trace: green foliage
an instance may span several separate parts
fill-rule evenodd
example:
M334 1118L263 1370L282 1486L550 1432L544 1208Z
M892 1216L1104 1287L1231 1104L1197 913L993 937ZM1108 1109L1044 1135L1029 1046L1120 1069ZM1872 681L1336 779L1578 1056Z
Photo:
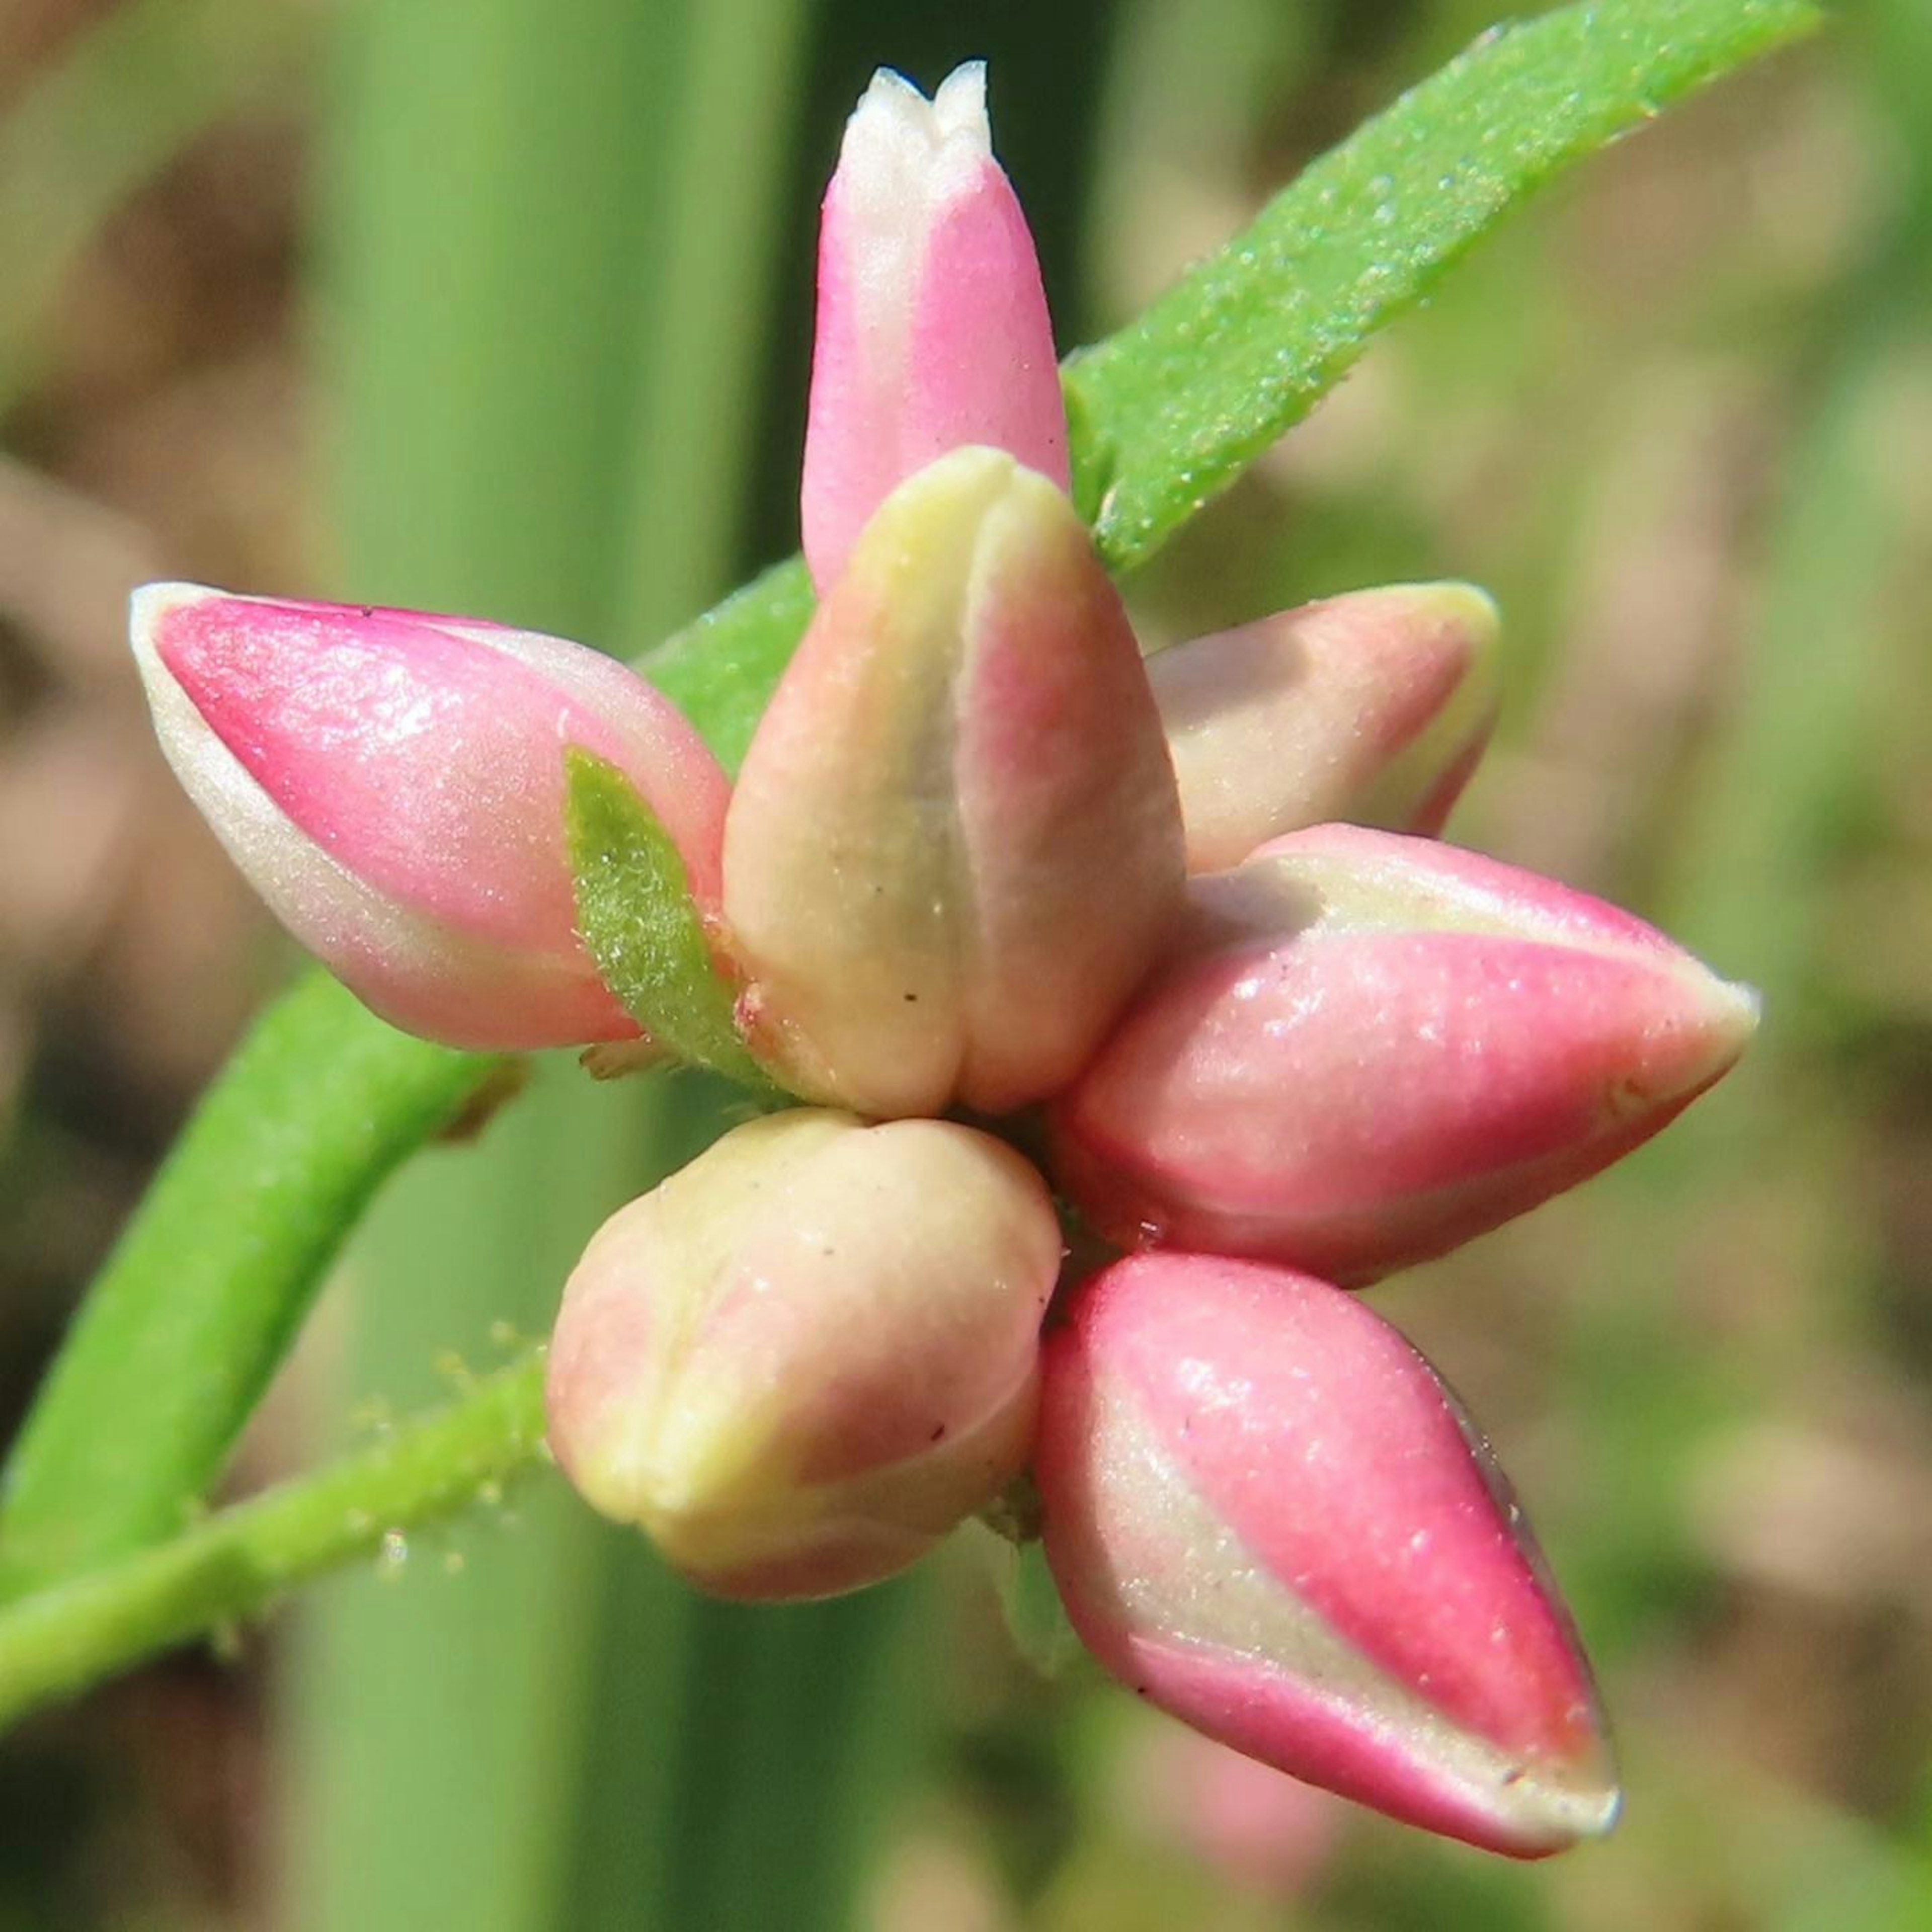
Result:
M704 1066L764 1092L770 1087L734 1028L733 990L712 964L702 914L691 897L684 864L674 842L637 790L616 766L574 746L567 750L567 826L580 932L604 981L650 1035L682 1060Z
M736 774L768 700L816 607L812 587L802 560L794 558L768 570L644 657L638 667L656 687L680 705L705 736L727 770Z
M1496 29L1303 173L1248 230L1105 344L1071 358L1066 375L1076 431L1076 491L1110 566L1130 569L1146 558L1334 387L1378 331L1420 302L1448 267L1569 164L1611 142L1700 85L1816 28L1821 16L1808 0L1606 0Z
M0 1512L0 1596L11 1595L173 1534L187 1526L225 1465L239 1427L255 1407L343 1243L383 1180L506 1066L501 1059L452 1053L374 1023L350 994L326 975L310 974L267 1011L182 1136L85 1303L10 1460Z

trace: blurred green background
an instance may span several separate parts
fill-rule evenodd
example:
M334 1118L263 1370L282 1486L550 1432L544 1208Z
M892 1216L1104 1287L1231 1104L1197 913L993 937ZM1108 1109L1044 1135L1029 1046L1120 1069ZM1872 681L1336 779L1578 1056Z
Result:
M1454 835L1630 904L1766 993L1766 1034L1743 1071L1617 1174L1378 1294L1486 1420L1535 1516L1601 1673L1626 1761L1628 1819L1609 1844L1528 1869L1420 1838L1247 1768L1084 1678L1044 1684L1014 1656L968 1540L905 1585L831 1606L766 1612L701 1604L545 1478L314 1594L267 1632L159 1666L0 1740L0 1928L505 1932L856 1927L882 1932L1139 1932L1139 1928L1860 1928L1932 1925L1932 14L1921 0L1865 0L1828 42L1722 87L1598 162L1485 247L1298 432L1132 586L1148 634L1167 638L1376 580L1464 575L1498 594L1514 640L1506 724ZM957 58L989 56L997 140L1036 225L1064 345L1122 320L1323 148L1511 9L1462 0L1096 0L932 8L839 0L6 0L0 7L0 1407L16 1416L76 1296L186 1107L286 961L153 752L121 638L125 590L147 576L477 611L638 651L794 543L814 208L849 106L880 61L932 86ZM251 1486L444 1391L544 1325L564 1270L597 1219L708 1131L702 1092L588 1088L565 1060L469 1150L432 1152L386 1197L250 1438L234 1486Z

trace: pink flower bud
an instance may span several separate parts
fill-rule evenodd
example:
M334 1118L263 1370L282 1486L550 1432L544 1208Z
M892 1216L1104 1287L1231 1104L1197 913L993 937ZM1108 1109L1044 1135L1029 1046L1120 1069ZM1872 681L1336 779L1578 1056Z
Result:
M680 848L698 903L716 908L727 780L705 746L669 702L617 663L584 646L484 622L391 610L259 599L181 584L154 584L135 595L132 638L164 752L237 864L287 928L377 1012L400 1028L457 1046L520 1049L631 1036L639 1029L601 981L578 937L564 818L566 747L580 746L618 766L635 784Z
M1070 1616L1082 1640L1116 1678L1208 1736L1276 1767L1414 1823L1501 1852L1537 1856L1609 1828L1618 1796L1588 1671L1526 1525L1484 1442L1421 1357L1364 1304L1319 1280L1253 1263L1164 1252L1120 1262L1087 1283L1047 1343L1035 1477L1043 1504L1046 1552Z
M1190 871L1204 872L1238 864L1265 840L1326 820L1340 820L1436 833L1474 767L1493 722L1496 699L1497 611L1485 594L1466 584L1442 584L1374 590L1343 596L1171 647L1148 662L1174 758L1186 828Z
M1453 1247L1591 1175L1653 1134L1733 1064L1756 1027L1756 1003L1632 916L1539 877L1432 841L1331 825L1274 841L1239 868L1194 880L1180 950L1053 1111L1055 1172L1066 1192L1111 1238L1270 1258L1352 1286Z
M816 1598L854 1588L899 1570L1012 1483L1030 1451L1037 1398L1038 1330L1062 1256L1060 1228L1042 1183L1022 1157L991 1136L952 1123L910 1120L868 1129L848 1114L805 1108L736 1128L687 1168L614 1216L593 1240L567 1287L551 1350L548 1392L551 1446L577 1488L602 1514L644 1526L674 1565L709 1589L747 1598Z
M850 119L823 211L818 272L818 309L801 500L804 551L821 594L836 580L862 526L898 483L949 450L970 443L1000 447L1064 488L1068 481L1066 424L1047 307L1031 238L1012 186L992 155L982 63L958 68L929 103L898 74L880 70Z
M1184 868L1178 802L1158 716L1125 614L1066 496L1001 452L957 450L900 486L876 515L818 615L757 732L730 805L726 834L724 904L734 953L750 987L743 1012L748 1037L796 1092L880 1117L939 1113L955 1100L994 1114L1038 1100L1069 1079L1097 1044L1161 946L1182 900Z

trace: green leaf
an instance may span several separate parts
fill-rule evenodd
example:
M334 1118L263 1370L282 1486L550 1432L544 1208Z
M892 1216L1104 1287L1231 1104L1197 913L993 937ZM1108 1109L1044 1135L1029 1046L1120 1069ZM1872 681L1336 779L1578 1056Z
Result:
M712 964L701 914L690 896L684 865L676 846L647 803L618 768L578 747L566 751L568 782L566 820L580 932L605 982L647 1033L677 1055L763 1092L774 1090L736 1034L732 989Z
M1069 360L1077 497L1093 511L1096 542L1112 568L1130 569L1149 556L1337 384L1376 332L1420 302L1445 269L1522 202L1571 164L1609 144L1698 86L1819 26L1822 16L1808 0L1603 0L1496 29L1304 172L1250 227L1109 341Z
M792 205L782 162L811 10L795 0L376 0L327 10L338 51L317 179L333 226L320 252L340 465L334 492L347 584L382 601L486 612L574 638L646 641L723 594L735 577L744 484L764 460L744 416L759 406L777 226ZM443 1583L435 1537L418 1537L405 1575L386 1580L356 1565L310 1608L284 1673L292 1691L280 1743L292 1768L285 1915L293 1932L539 1932L674 1924L657 1904L682 1842L674 1816L691 1621L704 1612L636 1539L611 1531L554 1480L518 1498L513 1533L493 1534L487 1506L464 1533L462 1578ZM436 1358L454 1346L482 1360L496 1322L540 1334L591 1229L684 1156L692 1114L716 1132L701 1076L594 1087L559 1055L479 1149L399 1176L356 1245L341 1372L354 1396L413 1406Z
M1035 1540L1016 1544L988 1531L979 1536L990 1552L998 1596L1008 1633L1022 1658L1042 1677L1055 1679L1090 1661L1065 1612L1040 1541Z

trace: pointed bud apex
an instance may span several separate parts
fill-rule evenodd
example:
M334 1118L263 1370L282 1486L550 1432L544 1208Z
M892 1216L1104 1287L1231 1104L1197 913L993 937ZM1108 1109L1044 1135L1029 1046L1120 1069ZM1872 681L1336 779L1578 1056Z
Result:
M909 1120L868 1129L848 1115L804 1108L743 1125L603 1227L570 1280L552 1345L548 1391L551 1446L575 1486L604 1514L643 1526L676 1568L712 1591L747 1598L817 1598L858 1588L901 1570L1016 1479L1030 1448L1037 1395L1038 1330L1062 1256L1058 1222L1039 1176L1003 1142L952 1123Z
M1494 603L1473 586L1449 584L1388 587L1342 596L1171 647L1148 662L1174 755L1186 828L1190 872L1206 872L1237 864L1267 839L1332 819L1435 834L1439 830L1485 745L1496 713L1498 622Z
M1256 1264L1165 1252L1120 1262L1088 1283L1047 1342L1036 1477L1043 1506L1046 1554L1080 1636L1114 1676L1207 1735L1290 1773L1430 1829L1515 1856L1541 1856L1609 1828L1618 1796L1588 1671L1522 1518L1481 1440L1424 1360L1364 1304L1321 1281Z
M1110 1238L1274 1258L1352 1286L1449 1250L1592 1174L1654 1133L1735 1062L1756 1025L1756 1002L1634 917L1533 874L1429 840L1332 825L1275 840L1240 868L1195 880L1179 952L1053 1112L1056 1174L1065 1190Z
M1012 186L992 155L982 64L958 68L930 103L898 74L881 70L851 118L824 208L818 266L818 311L802 490L803 548L821 595L837 578L862 527L898 483L950 450L971 443L1002 448L1064 489L1068 482L1066 422L1046 304L1031 238Z
M1066 498L1000 452L958 450L901 486L877 515L815 619L762 722L746 760L727 820L724 903L735 954L750 986L743 1017L752 1042L796 1092L881 1117L939 1113L956 1099L986 1112L1004 1112L1053 1092L1083 1064L1148 966L1180 906L1184 873L1178 802L1158 717L1125 614Z
M564 819L565 748L578 745L618 765L638 788L679 846L699 903L716 906L727 780L703 743L669 702L612 659L566 641L478 622L389 610L257 599L182 584L156 584L135 595L132 638L162 748L184 785L249 880L290 930L382 1017L407 1030L456 1046L520 1049L634 1036L638 1029L601 981L578 937Z

